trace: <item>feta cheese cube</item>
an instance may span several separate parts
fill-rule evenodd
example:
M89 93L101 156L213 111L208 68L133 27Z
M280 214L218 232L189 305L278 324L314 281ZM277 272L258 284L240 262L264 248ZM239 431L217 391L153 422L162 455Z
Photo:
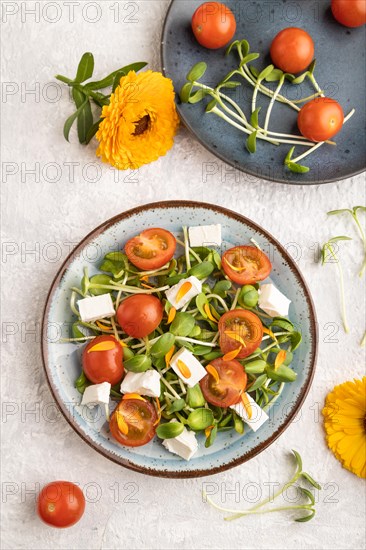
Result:
M259 294L259 301L258 303L259 307L269 315L273 317L277 316L284 317L288 315L289 310L289 306L291 302L288 298L281 293L273 284L264 284L260 287Z
M251 405L252 411L252 416L249 420L246 409L241 401L234 405L230 406L230 409L234 410L255 433L269 418L265 411L247 394L246 395Z
M216 224L212 225L194 226L188 228L190 246L193 247L210 246L214 246L218 247L222 245L221 224Z
M110 293L91 297L84 298L77 302L82 322L91 322L108 317L115 315L115 311Z
M86 405L90 408L92 408L98 404L108 405L110 396L111 384L107 382L103 382L103 383L87 386L85 390L82 398L81 405Z
M190 387L195 386L203 377L207 375L207 371L190 351L183 347L178 352L174 354L170 361L170 365L176 374ZM184 374L183 374L179 365L181 361L184 365L184 370L188 371ZM189 373L189 377L184 375Z
M155 370L151 369L147 371L142 373L138 373L128 372L122 381L120 389L122 393L134 393L151 397L160 397L160 374Z
M163 440L162 444L166 449L172 453L176 454L188 461L194 455L198 448L198 443L194 432L184 428L183 432L178 436L174 438L168 439ZM173 423L177 420L172 420Z
M180 309L186 304L194 297L201 293L202 289L202 283L198 278L194 276L190 276L189 278L183 279L169 289L165 293L167 298L171 305L176 309ZM180 288L187 282L191 283L191 287L185 295L177 302L176 299Z

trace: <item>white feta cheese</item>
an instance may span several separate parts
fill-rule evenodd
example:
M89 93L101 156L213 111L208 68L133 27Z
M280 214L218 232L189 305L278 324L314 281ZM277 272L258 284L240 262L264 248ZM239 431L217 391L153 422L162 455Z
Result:
M252 410L252 415L250 419L249 418L246 409L241 401L234 405L230 406L230 409L234 410L255 433L269 418L265 411L247 394L246 394Z
M115 310L113 304L112 299L110 294L104 294L96 296L92 297L88 297L80 300L77 302L82 322L91 322L108 317L115 315Z
M147 371L142 373L138 373L128 372L122 381L120 389L121 393L138 393L136 394L152 397L160 397L160 374L155 370L151 369Z
M216 224L212 225L193 226L188 228L190 247L212 246L218 247L222 245L221 224Z
M86 405L90 408L92 408L98 404L108 405L109 401L111 386L110 382L103 382L103 383L87 386L85 390L82 398L81 405Z
M289 306L291 302L288 298L281 293L273 284L269 283L270 284L264 284L260 287L259 294L259 300L258 304L261 309L269 315L273 317L277 316L284 317L288 315L289 310Z
M174 354L170 361L170 365L176 374L190 387L192 387L198 383L203 377L207 375L207 371L190 351L183 347L178 352ZM189 376L185 376L180 369L187 369L187 375L189 371ZM180 361L182 365L179 364Z
M167 298L171 305L176 309L180 309L186 304L194 297L202 292L202 283L198 278L194 276L190 276L189 278L183 279L169 289L165 293ZM185 295L177 302L176 299L180 288L187 282L191 283L191 287Z
M163 440L162 444L166 449L172 453L176 454L188 461L194 455L198 448L198 443L194 432L184 428L183 432L177 437ZM177 420L172 420L173 423Z

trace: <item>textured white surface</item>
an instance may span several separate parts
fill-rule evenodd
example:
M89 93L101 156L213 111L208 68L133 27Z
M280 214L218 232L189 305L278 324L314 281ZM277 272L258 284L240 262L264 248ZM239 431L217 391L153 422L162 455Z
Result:
M325 446L320 412L326 393L336 384L364 373L364 354L358 345L365 327L365 284L355 276L361 261L361 246L349 219L326 219L327 210L365 203L365 175L319 187L293 187L270 183L234 171L208 153L182 128L172 151L163 159L134 173L117 172L99 163L94 156L94 147L81 147L72 131L71 146L62 137L62 123L73 110L66 89L50 84L55 73L71 75L84 50L95 53L97 76L129 62L147 60L151 68L160 69L159 41L168 1L148 0L132 2L3 2L3 74L7 95L3 96L2 183L3 272L2 285L3 315L2 388L3 402L2 435L2 549L122 549L204 549L285 548L362 549L365 545L365 483L342 468ZM315 301L319 325L319 359L314 384L298 417L274 445L247 464L203 480L167 480L142 476L112 464L84 443L57 412L43 372L40 353L40 320L50 282L73 245L102 221L124 210L145 202L170 199L195 199L219 204L244 214L274 234L293 256L306 278ZM284 481L293 466L287 454L292 447L301 451L306 468L323 484L316 518L308 524L291 523L287 517L278 514L223 523L220 513L202 502L201 491L204 481L222 504L240 508L255 502L256 489L268 496L268 482ZM36 519L32 491L53 479L68 479L82 484L89 504L80 524L64 532L50 529ZM315 260L318 245L335 233L355 236L354 241L342 245L340 253L344 265L351 334L345 335L340 325L336 266L320 267ZM114 22L118 5L120 22ZM35 8L40 16L25 11ZM208 166L213 175L204 177Z

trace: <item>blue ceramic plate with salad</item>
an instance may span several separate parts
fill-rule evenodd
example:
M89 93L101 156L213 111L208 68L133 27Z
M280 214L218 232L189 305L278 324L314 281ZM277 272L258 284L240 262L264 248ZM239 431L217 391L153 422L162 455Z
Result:
M355 175L365 170L366 108L364 97L364 83L366 79L365 46L365 25L352 29L339 23L332 14L329 0L291 2L259 0L248 1L226 0L223 5L230 10L216 11L211 6L196 16L195 28L202 42L209 46L216 32L206 32L207 22L219 17L228 26L232 17L236 22L236 30L229 42L232 46L229 54L226 46L210 50L199 43L193 33L191 23L192 17L201 4L202 0L173 0L167 14L162 37L162 64L165 75L173 80L177 96L177 107L183 123L207 149L222 160L245 173L243 183L248 179L257 178L298 185L328 183ZM278 33L293 27L310 43L305 68L297 65L291 35L283 35L277 44L279 53L271 45ZM332 132L337 119L337 131L333 138L324 137L319 128L326 124L326 132ZM315 102L322 95L333 100L332 105L337 112L328 113L329 103L323 98ZM288 36L289 44L287 48L283 36Z
M44 365L51 391L67 421L88 444L108 458L128 468L151 475L170 477L196 477L220 472L249 460L270 445L289 425L303 403L313 379L317 350L317 333L314 307L307 287L296 265L279 243L266 231L241 215L218 206L198 202L170 201L141 206L121 214L103 224L87 235L65 262L52 284L44 311L42 348Z

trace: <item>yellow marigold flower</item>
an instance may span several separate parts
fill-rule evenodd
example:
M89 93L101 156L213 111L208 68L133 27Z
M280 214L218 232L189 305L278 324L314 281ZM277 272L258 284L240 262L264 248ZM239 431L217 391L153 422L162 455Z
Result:
M335 387L326 397L325 406L322 411L324 418L324 423L326 434L326 439L329 447L344 467L360 477L366 478L366 376L360 380L349 381Z
M165 154L173 145L173 139L176 133L179 121L174 102L174 91L172 81L158 72L149 71L136 74L133 70L121 79L119 85L111 96L109 105L103 107L102 114L103 119L96 134L99 144L97 155L101 157L103 161L109 163L119 169L136 169L141 166L156 160Z

